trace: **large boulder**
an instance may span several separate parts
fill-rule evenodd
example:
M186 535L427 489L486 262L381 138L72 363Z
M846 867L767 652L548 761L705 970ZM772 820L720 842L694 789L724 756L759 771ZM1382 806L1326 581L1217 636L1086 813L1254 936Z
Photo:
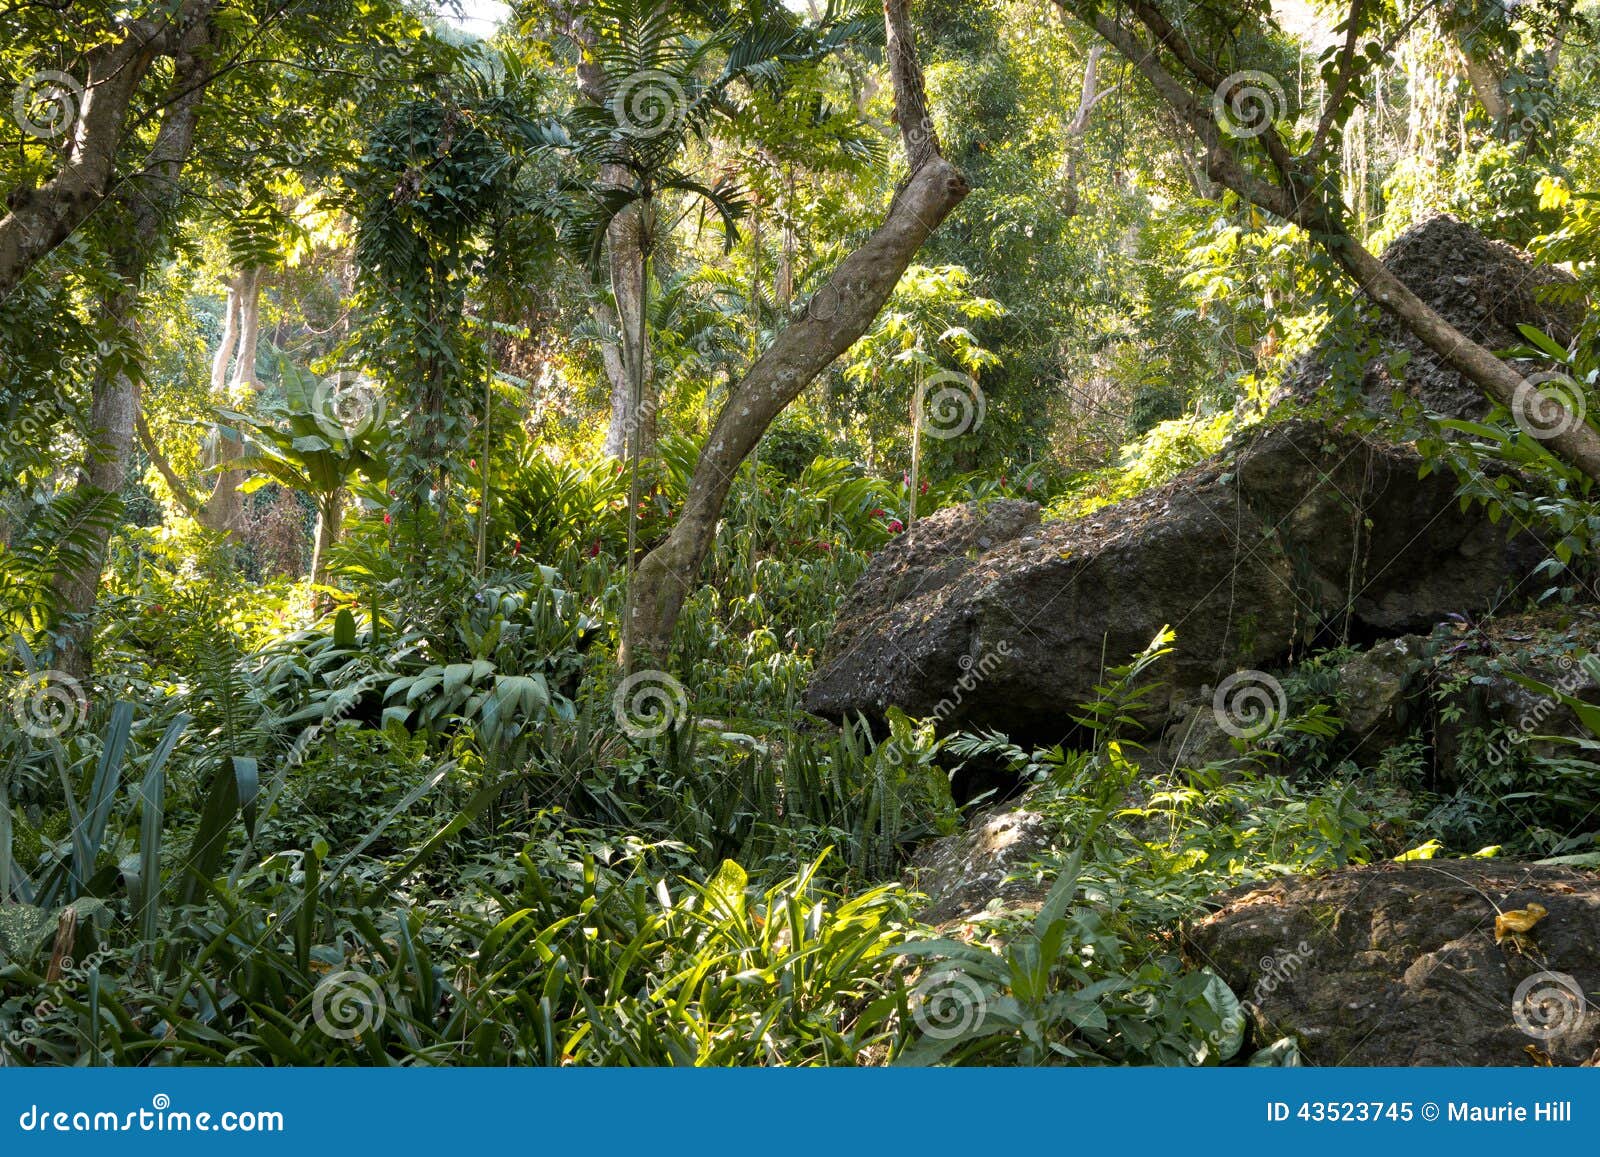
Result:
M1565 345L1583 318L1571 292L1563 299L1544 290L1576 286L1570 275L1553 267L1536 265L1531 257L1511 245L1488 238L1450 215L1437 215L1412 226L1394 240L1381 257L1386 268L1466 336L1494 352L1527 344L1517 325L1535 325ZM1449 417L1480 417L1489 407L1482 390L1448 365L1392 316L1380 313L1370 335L1379 352L1359 369L1359 392L1373 409L1382 410L1395 389L1405 389L1429 410ZM1324 397L1330 384L1339 386L1351 377L1347 359L1325 347L1304 358L1291 371L1279 396ZM1525 372L1548 368L1529 362Z
M1033 505L1009 501L947 510L928 518L880 552L845 600L808 692L807 708L832 719L859 713L880 721L891 704L943 726L998 728L1019 739L1058 741L1106 671L1145 648L1164 624L1176 629L1177 644L1159 672L1171 698L1152 706L1150 724L1236 670L1269 667L1329 623L1381 635L1429 627L1446 614L1488 607L1501 587L1523 580L1544 555L1533 539L1508 536L1477 512L1459 512L1453 479L1439 472L1419 480L1420 459L1412 449L1374 442L1322 424L1301 420L1256 429L1237 447L1158 488L1081 519L1040 524Z
M1578 1065L1592 1061L1600 1045L1600 875L1568 867L1483 861L1390 864L1241 888L1213 900L1221 909L1199 921L1184 938L1189 962L1214 969L1241 997L1254 1023L1258 1044L1294 1036L1308 1062L1319 1065ZM1536 904L1546 912L1522 933L1511 930L1518 915L1537 915ZM1497 940L1497 916L1512 916L1502 929Z

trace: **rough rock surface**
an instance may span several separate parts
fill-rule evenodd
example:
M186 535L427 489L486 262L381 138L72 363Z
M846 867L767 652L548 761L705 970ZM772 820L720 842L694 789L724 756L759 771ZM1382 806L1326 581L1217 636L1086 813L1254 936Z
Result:
M1222 908L1189 930L1185 949L1193 964L1213 967L1251 1009L1257 1043L1294 1035L1309 1063L1321 1065L1475 1065L1584 1064L1600 1050L1600 875L1564 867L1475 861L1443 861L1375 866L1242 888L1215 898ZM1549 913L1527 932L1495 943L1496 913L1525 909L1533 901Z
M1421 636L1410 635L1383 641L1341 664L1338 671L1339 714L1347 733L1359 740L1373 757L1402 740L1422 722L1418 704L1420 675L1427 667L1431 641Z
M1522 580L1544 555L1537 544L1457 509L1454 480L1438 472L1419 480L1416 453L1301 420L1260 428L1240 445L1165 485L1079 520L1038 524L1036 507L1012 501L941 511L881 550L845 600L806 697L809 710L834 719L858 713L880 720L890 704L954 727L999 728L1016 738L1057 742L1108 667L1124 663L1168 624L1177 631L1175 650L1160 673L1173 700L1183 702L1234 671L1273 665L1322 623L1350 616L1359 629L1380 635L1430 627L1447 613L1486 608L1503 584ZM1164 719L1171 704L1155 704L1149 722Z
M1009 880L1010 874L1042 856L1049 848L1052 835L1042 816L1032 811L1002 806L978 816L965 830L931 841L919 848L907 872L908 884L928 896L929 906L920 916L929 923L940 924L979 914L993 901L1016 902L1033 898L1049 888L1023 879Z
M1383 254L1383 263L1414 292L1472 340L1494 351L1527 344L1516 327L1520 324L1535 325L1565 345L1582 316L1574 307L1541 300L1540 287L1572 283L1566 272L1547 266L1536 266L1531 257L1510 245L1489 239L1451 216L1438 215L1416 224L1396 238ZM1394 390L1402 386L1430 410L1452 417L1480 417L1488 408L1482 391L1445 364L1395 320L1384 313L1376 323L1373 336L1383 352L1361 368L1361 392L1375 409L1383 409ZM1310 354L1292 371L1281 395L1307 397L1324 389L1330 380L1349 375L1327 349ZM1390 362L1399 352L1409 356L1397 374L1390 372ZM1529 363L1528 372L1542 367Z

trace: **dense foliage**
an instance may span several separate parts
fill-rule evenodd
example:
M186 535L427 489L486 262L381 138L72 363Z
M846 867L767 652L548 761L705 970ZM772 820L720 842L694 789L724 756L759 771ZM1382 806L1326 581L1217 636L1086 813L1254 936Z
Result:
M1531 603L1585 600L1600 518L1590 477L1524 436L1502 407L1468 423L1354 398L1373 313L1307 233L1224 190L1160 97L1064 5L934 0L913 7L932 123L974 191L924 248L866 332L780 415L732 478L677 624L670 671L619 666L634 568L693 510L696 464L737 384L790 324L846 311L828 275L870 235L907 180L880 4L522 2L495 31L413 0L190 0L205 41L164 55L133 88L104 199L0 298L0 680L0 1051L6 1064L1292 1064L1293 1047L1245 1039L1238 996L1178 953L1176 929L1206 895L1249 880L1422 854L1574 855L1596 851L1594 742L1524 749L1473 784L1431 779L1419 741L1359 750L1342 736L1334 649L1285 674L1289 710L1219 764L1162 766L1138 745L1131 716L1170 635L1109 663L1071 735L1040 749L891 712L887 729L807 716L801 698L845 593L874 553L939 508L1009 497L1077 518L1173 478L1252 424L1307 350L1347 367L1318 405L1354 426L1415 440L1495 517L1548 531L1554 552ZM1445 210L1570 272L1562 293L1583 319L1569 348L1530 326L1525 350L1590 393L1596 384L1600 66L1592 5L1387 2L1334 140L1340 197L1359 240L1378 250L1427 214ZM96 56L128 32L127 3L0 6L0 76L9 98L0 180L16 213L93 144L70 136ZM995 798L969 788L976 767L1029 794L1055 842L1026 872L1040 903L959 930L924 925L910 857ZM1342 45L1338 5L1300 4L1289 28L1245 4L1228 50L1302 82L1272 112L1286 136L1312 132ZM175 197L150 219L136 177L163 139L190 55L208 70ZM946 1032L940 985L983 994L983 1018ZM1485 673L1467 643L1441 703Z

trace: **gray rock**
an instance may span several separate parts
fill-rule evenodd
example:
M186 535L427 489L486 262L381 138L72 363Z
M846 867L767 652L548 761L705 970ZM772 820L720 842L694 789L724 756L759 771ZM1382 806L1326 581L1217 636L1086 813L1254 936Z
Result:
M1426 702L1416 703L1419 676L1429 665L1426 639L1415 634L1381 642L1344 662L1338 670L1338 710L1346 732L1360 743L1364 754L1374 757L1403 740L1423 723Z
M1472 861L1379 865L1240 888L1214 899L1220 910L1199 921L1185 936L1185 954L1194 965L1212 967L1251 1010L1257 1044L1294 1035L1309 1063L1320 1065L1528 1065L1530 1045L1555 1065L1583 1065L1600 1045L1600 876L1565 867ZM1531 903L1543 904L1548 914L1525 933L1495 942L1496 913L1524 909Z
M1535 263L1530 256L1510 245L1489 239L1453 217L1440 214L1412 226L1395 239L1383 254L1383 263L1416 294L1475 342L1495 351L1527 344L1516 326L1533 324L1565 345L1583 318L1580 306L1548 302L1538 291L1546 286L1576 284L1567 272ZM1383 410L1395 389L1405 389L1430 410L1451 417L1479 418L1489 408L1481 390L1447 365L1397 321L1383 313L1376 322L1372 336L1382 353L1354 371L1360 375L1360 389L1372 409ZM1350 379L1353 370L1326 347L1309 355L1291 370L1279 396L1313 397L1334 382ZM1397 354L1405 357L1396 373L1389 366ZM1529 362L1527 373L1544 367Z
M1504 584L1524 578L1544 555L1531 538L1510 539L1478 512L1458 513L1453 479L1437 472L1418 479L1419 457L1412 449L1368 441L1317 422L1294 421L1252 430L1242 444L1167 484L1082 519L1039 524L1036 506L1010 501L940 511L880 551L846 599L807 694L807 708L831 719L859 713L880 721L888 705L940 720L942 728L998 728L1019 739L1058 742L1109 667L1124 663L1168 624L1177 630L1175 650L1158 671L1173 701L1184 702L1236 670L1273 666L1320 624L1350 618L1362 628L1387 633L1429 627L1447 613L1486 607ZM1146 721L1154 727L1169 715L1170 701L1153 702ZM1023 548L1024 531L1039 544Z

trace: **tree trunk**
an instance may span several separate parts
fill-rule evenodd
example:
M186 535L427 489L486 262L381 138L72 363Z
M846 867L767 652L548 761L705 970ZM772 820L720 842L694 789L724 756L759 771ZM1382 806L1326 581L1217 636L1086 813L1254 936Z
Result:
M654 456L657 439L659 406L646 307L646 247L648 243L643 204L635 202L614 217L607 229L608 261L618 327L621 334L621 390L613 379L612 413L605 446L616 446L619 456L624 447L644 460ZM618 172L602 173L602 180L621 180Z
M209 23L191 25L178 48L173 79L159 130L145 169L119 192L115 201L127 220L110 257L120 283L105 299L106 312L120 328L131 327L141 282L162 241L167 224L180 199L179 176L191 150L208 67L194 55L210 41ZM92 388L90 445L75 488L86 495L116 495L122 488L136 423L137 392L135 383L121 365L97 374ZM82 679L91 665L92 620L111 530L110 519L91 526L92 541L79 560L57 575L58 612L62 617L61 666L72 676Z
M601 343L602 363L610 389L610 413L602 450L606 456L620 460L624 457L627 447L628 418L631 408L632 389L622 351L621 343L605 336L607 331L620 332L620 322L614 309L606 301L596 301L592 311L596 323L602 334Z
M667 658L674 626L686 595L697 586L698 572L712 544L728 491L739 468L775 418L813 380L867 331L922 245L969 190L960 172L935 153L914 174L897 195L883 224L834 270L812 301L827 303L827 308L808 309L782 331L729 396L700 455L680 517L668 537L642 560L629 597L627 632L631 645L622 660L631 669Z
M243 271L230 286L230 305L236 309L236 318L230 317L230 328L236 328L237 346L231 378L226 377L227 366L223 363L221 370L232 394L237 395L247 387L258 394L261 388L256 372L259 337L259 312L262 269L255 267ZM209 497L199 512L198 521L208 529L235 537L244 530L243 498L238 489L246 478L246 471L227 470L218 474ZM244 450L238 440L219 434L210 465L221 465L239 457ZM218 362L213 362L213 387L218 393ZM243 404L237 397L217 398L231 405ZM229 335L225 330L225 346Z
M239 301L239 317L238 348L230 387L237 391L243 386L259 392L256 368L260 328L259 323L260 292L263 271L257 266L243 272Z
M183 53L195 29L208 21L216 0L186 0L169 19L130 21L123 25L124 37L89 54L82 76L74 78L83 85L82 94L67 93L68 101L77 106L59 172L37 190L11 190L9 212L0 221L0 301L4 300L38 263L77 230L108 198L118 158L128 134L128 111L154 61L161 55ZM144 170L162 161L153 151Z
M221 339L211 366L210 386L213 400L219 399L228 381L228 372L238 340L241 286L242 278L234 278L228 282Z
M1376 257L1348 235L1322 244L1373 301L1396 319L1454 369L1458 371L1515 414L1532 402L1527 396L1518 396L1527 380L1494 353L1464 335L1411 290ZM1591 478L1600 480L1600 435L1578 414L1575 421L1555 423L1556 431L1541 439L1550 449Z
M1461 50L1466 77L1475 96L1492 121L1497 134L1503 134L1508 112L1508 104L1504 95L1500 76L1489 62L1473 57L1463 46Z
M713 543L728 492L739 469L774 420L829 364L851 347L870 327L919 249L970 190L962 174L942 156L935 127L928 113L922 73L916 55L906 0L884 0L886 47L902 144L910 175L893 199L885 220L861 246L834 269L804 312L781 331L729 395L700 454L681 513L668 537L642 560L628 592L622 663L628 671L668 659L673 631L686 596L696 587L701 566Z
M93 379L88 449L73 491L78 494L120 503L135 426L136 393L133 380L119 368L108 372L103 369ZM107 554L111 519L93 521L86 529L91 544L56 576L58 632L62 640L59 663L62 670L80 680L87 676L91 659L92 614L97 602L99 582ZM101 301L106 315L120 327L130 324L138 295L133 281L126 281Z
M344 492L341 488L332 493L318 497L318 518L315 535L311 574L312 584L317 587L326 585L327 556L331 547L337 543L342 527ZM324 603L324 597L319 591L313 595L313 609L319 613Z
M1077 14L1139 70L1169 107L1195 132L1207 149L1206 167L1209 177L1259 208L1299 226L1342 267L1376 305L1393 316L1423 343L1492 398L1515 410L1530 403L1517 395L1525 380L1491 351L1470 339L1408 288L1348 232L1333 201L1315 195L1312 176L1269 126L1258 137L1277 176L1276 184L1256 174L1227 143L1213 117L1210 93L1218 88L1217 68L1197 58L1193 48L1148 0L1130 0L1135 16L1206 92L1203 96L1165 68L1158 49L1146 43L1133 27L1088 4ZM1577 414L1540 415L1539 428L1556 431L1542 439L1544 444L1585 475L1600 481L1600 434Z

